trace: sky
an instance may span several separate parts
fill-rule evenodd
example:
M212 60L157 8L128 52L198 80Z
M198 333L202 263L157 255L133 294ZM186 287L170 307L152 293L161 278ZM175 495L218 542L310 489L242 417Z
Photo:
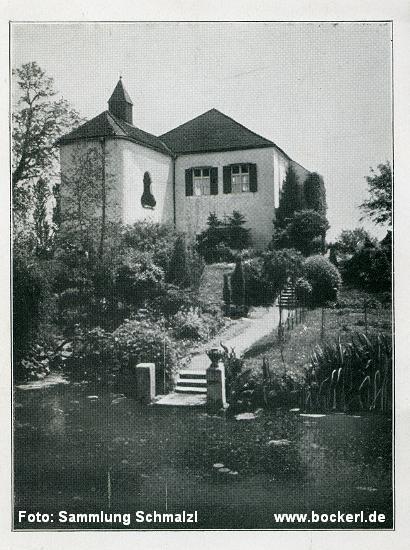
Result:
M54 79L56 88L84 118L92 118L107 108L107 102L120 76L134 104L134 125L157 136L215 107L252 130L273 141L291 157L309 170L319 172L325 180L330 227L328 241L335 239L343 229L352 229L361 225L377 236L384 237L385 229L359 220L363 214L358 207L368 195L366 178L371 168L392 158L391 81L391 27L389 23L143 23L42 23L12 24L12 67L34 60Z

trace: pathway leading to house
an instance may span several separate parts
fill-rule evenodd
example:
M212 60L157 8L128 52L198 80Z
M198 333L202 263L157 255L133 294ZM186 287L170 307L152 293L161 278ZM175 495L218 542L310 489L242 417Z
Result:
M207 343L206 348L219 347L221 342L230 350L234 349L237 356L240 357L254 344L277 328L279 323L279 308L275 305L267 308L256 308L252 310L247 318L241 319L240 333L235 333L229 337L229 328ZM181 406L203 406L206 401L206 369L211 365L205 349L192 356L189 367L180 371L176 387L174 392L159 398L156 405ZM224 338L226 332L228 337Z

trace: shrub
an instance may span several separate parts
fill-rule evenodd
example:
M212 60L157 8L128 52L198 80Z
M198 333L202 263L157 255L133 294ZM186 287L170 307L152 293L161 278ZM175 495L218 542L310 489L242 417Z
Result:
M46 322L56 315L56 306L54 297L52 293L52 271L50 267L50 262L39 261L23 254L18 250L14 248L13 265L13 356L16 366L35 342L40 324Z
M185 289L181 289L175 285L163 284L159 287L157 296L151 301L151 306L157 313L165 315L167 317L174 316L179 310L189 310L190 308L197 307L198 301L195 294Z
M174 227L170 225L154 223L146 221L136 222L133 226L126 228L123 234L123 247L136 250L140 252L150 253L154 263L162 268L165 273L167 271L170 259L172 255L177 235Z
M263 258L259 257L260 258L252 258L251 260L243 262L245 275L246 291L246 299L247 305L253 305L255 306L271 304L274 300L271 286L265 275Z
M312 288L311 299L312 305L318 306L330 301L337 301L337 294L341 284L341 277L339 272L335 266L327 259L320 255L308 257L304 262L303 267L305 276Z
M203 257L207 263L212 263L224 261L228 262L236 260L238 250L246 249L250 243L250 230L245 228L246 220L244 216L237 211L233 212L226 222L220 221L214 213L210 214L207 221L207 228L197 236L197 250Z
M116 281L116 288L119 297L127 303L138 305L143 304L146 299L151 297L158 292L160 284L164 279L164 270L154 262L154 257L152 253L148 252L142 252L135 250L129 249L122 258L121 265L117 268Z
M230 404L233 411L239 411L254 410L260 407L264 408L273 409L283 406L294 406L299 396L299 392L302 386L300 380L295 380L286 373L270 369L268 362L264 359L260 369L246 369L239 372L231 381Z
M344 264L342 272L344 281L348 284L374 292L381 291L381 292L391 290L391 273L392 269L391 262L391 258L389 254L389 250L368 242L360 249Z
M156 376L157 386L164 391L171 385L171 378L176 366L176 359L177 355L174 343L166 333L163 327L157 322L148 321L126 320L122 325L115 330L113 334L115 341L117 358L120 366L128 370L139 363L144 362L155 363L156 369Z
M206 323L198 313L197 311L192 310L190 311L181 311L174 315L172 322L174 329L174 334L176 338L181 339L204 340L208 334L208 329Z
M113 334L99 327L94 328L90 330L84 330L77 324L74 338L72 344L72 354L64 362L64 367L70 371L75 377L100 381L106 381L114 378L118 373L121 367L118 357L115 340Z

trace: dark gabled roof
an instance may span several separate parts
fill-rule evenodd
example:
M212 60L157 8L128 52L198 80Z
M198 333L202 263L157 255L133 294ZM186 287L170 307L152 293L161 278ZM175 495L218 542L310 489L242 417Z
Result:
M212 109L160 136L160 138L171 150L178 154L183 154L248 149L268 147L277 147L273 142L253 132L226 115L216 109Z
M67 143L80 139L88 139L102 137L114 137L128 139L142 145L168 155L172 157L172 153L166 145L157 137L133 126L115 116L109 110L104 112L90 120L71 132L60 138L57 143L61 145Z
M133 105L132 101L123 84L122 81L121 76L109 100L109 102L116 101L124 101L130 104L131 105Z

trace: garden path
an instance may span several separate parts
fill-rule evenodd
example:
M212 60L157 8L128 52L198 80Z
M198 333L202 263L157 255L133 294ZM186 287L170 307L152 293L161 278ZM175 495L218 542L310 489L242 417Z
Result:
M206 349L220 346L221 341L229 350L234 349L237 357L241 357L251 346L277 328L279 321L279 308L275 305L265 308L260 307L252 309L247 318L241 319L239 323L223 331L206 345ZM154 404L162 406L180 406L197 407L206 405L206 370L211 363L204 348L192 356L188 365L180 371L176 391L164 396L160 396ZM184 387L178 387L182 376L188 393L184 393ZM287 313L283 309L283 321Z
M239 358L256 342L276 329L279 323L279 309L276 305L268 307L258 307L251 310L248 317L241 319L241 323L239 326L239 332L235 331L233 335L224 339L224 331L207 343L206 349L220 346L221 341L230 351L232 347ZM193 356L190 363L186 368L192 370L204 371L208 368L210 361L204 349L203 351ZM285 309L282 313L285 314Z

